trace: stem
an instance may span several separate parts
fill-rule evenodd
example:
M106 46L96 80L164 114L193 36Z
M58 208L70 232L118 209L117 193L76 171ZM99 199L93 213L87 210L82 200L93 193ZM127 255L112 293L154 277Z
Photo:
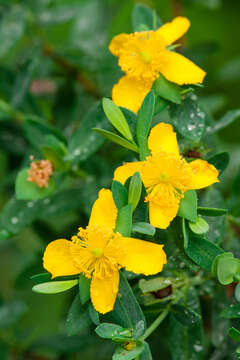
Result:
M152 332L156 329L165 318L169 312L170 308L170 305L168 305L165 309L155 320L147 329L145 333L142 338L144 340L149 336L150 336Z

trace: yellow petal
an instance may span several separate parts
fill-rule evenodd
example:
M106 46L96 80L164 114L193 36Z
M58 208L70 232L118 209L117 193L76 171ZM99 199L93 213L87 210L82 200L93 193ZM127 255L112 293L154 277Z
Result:
M129 39L129 35L127 34L123 33L118 35L113 38L109 45L109 49L112 54L116 56L118 56L120 53L122 49L123 44Z
M166 229L170 224L170 222L176 217L178 210L179 206L179 202L176 198L176 204L172 206L167 207L163 207L158 205L154 202L149 202L149 214L150 222L154 227L162 229Z
M138 161L140 162L136 162L126 163L123 165L117 168L114 173L114 180L118 181L123 184L125 183L127 179L133 175L134 175L135 172L141 171L141 170L143 163L143 162Z
M131 238L123 238L119 240L119 244L123 247L124 251L124 255L120 259L120 264L124 267L129 271L136 273L140 273L146 275L151 275L159 273L162 269L164 264L166 264L166 255L163 249L163 245L161 245L137 239Z
M172 125L163 123L159 123L159 124L153 127L150 133L148 140L148 146L150 150L154 153L164 152L169 153L174 153L175 155L179 155L179 151L178 147L176 134L173 130L173 129Z
M167 80L176 83L180 85L187 84L191 84L202 83L205 76L206 72L196 65L191 61L182 55L178 54L179 53L169 51L165 51L162 57L162 63L160 72L165 76Z
M115 84L112 90L112 99L115 104L119 106L127 108L134 112L138 112L145 97L151 89L153 81L151 80L138 80L132 77L124 76L119 81L117 84Z
M157 32L164 38L166 46L171 44L184 35L187 31L190 26L190 22L187 18L178 16L170 22L165 24L158 29Z
M192 173L192 178L190 184L189 189L200 189L208 186L214 183L219 182L218 177L219 173L217 169L206 161L198 159L191 162L189 165L191 167Z
M89 221L89 225L98 225L106 227L110 229L114 229L115 227L116 220L117 216L117 209L112 196L112 192L110 190L106 189L101 189L98 194L98 199L94 202L91 213Z
M57 239L59 240L52 241L47 247L44 253L43 260L43 267L52 274L52 277L71 275L79 274L80 270L74 265L73 259L71 255L70 249L72 242L64 239Z
M119 272L116 270L112 275L111 277L104 278L102 279L93 275L92 282L91 280L90 292L91 300L95 309L99 312L103 314L104 314L112 310L113 310L116 297L118 292L119 282Z

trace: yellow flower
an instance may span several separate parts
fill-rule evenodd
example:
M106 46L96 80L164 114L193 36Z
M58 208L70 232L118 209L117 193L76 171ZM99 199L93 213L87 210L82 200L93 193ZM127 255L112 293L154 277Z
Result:
M130 34L120 34L114 37L109 46L111 53L119 58L119 65L126 74L113 88L112 93L113 101L119 106L126 107L135 112L138 111L144 98L151 89L154 82L161 73L166 79L179 85L188 84L202 83L206 73L192 62L183 56L175 52L169 50L168 46L184 35L190 26L189 20L184 17L176 17L173 21L165 24L156 31L149 31L137 32Z
M147 195L144 201L149 202L149 212L150 222L153 226L163 229L167 228L172 220L177 215L180 201L184 196L184 192L191 189L198 189L206 187L218 181L218 173L217 169L206 161L199 159L189 163L181 157L178 148L176 134L170 124L160 123L151 130L148 140L148 145L151 155L144 161L127 163L117 168L114 174L114 180L124 183L128 177L132 176L135 172L139 171L145 187L147 191Z
M63 239L59 239L52 242L46 248L43 259L43 265L45 269L51 273L53 277L78 274L83 273L86 277L91 278L90 293L92 303L97 311L104 314L112 310L116 299L119 283L119 269L124 266L126 270L147 275L152 275L160 272L166 262L166 256L162 245L157 244L137 239L124 237L120 234L114 232L117 215L117 210L110 190L102 189L99 193L99 197L94 203L90 217L89 224L86 229L80 228L77 236L73 236L71 241Z

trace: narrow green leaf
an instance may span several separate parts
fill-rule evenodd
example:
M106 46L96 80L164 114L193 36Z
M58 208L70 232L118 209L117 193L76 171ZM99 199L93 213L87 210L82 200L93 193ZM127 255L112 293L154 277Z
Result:
M237 301L240 302L240 283L238 283L235 289L234 294Z
M155 30L159 28L162 24L162 22L154 10L147 6L139 3L136 3L133 10L132 15L132 27L134 32L139 32L149 30Z
M35 200L47 197L53 193L55 189L55 183L52 177L51 177L49 182L48 187L43 187L41 188L36 184L27 180L29 176L28 173L28 169L23 169L18 173L15 185L16 198L19 200Z
M110 125L104 115L102 108L101 103L97 102L91 106L85 115L81 120L80 126L74 133L68 144L68 152L64 159L74 162L72 163L78 163L84 161L97 151L99 147L103 144L104 140L101 136L92 130L96 127L109 129Z
M79 333L83 330L91 325L91 321L88 310L88 306L86 305L82 305L80 301L79 295L77 294L74 299L72 304L69 310L66 321L66 329L68 336L70 336L75 335Z
M112 358L114 360L132 360L134 359L142 353L144 349L144 344L140 343L138 344L136 344L134 348L131 350L126 350L124 347L120 346L117 347L115 352Z
M239 342L240 342L240 331L233 327L231 327L228 331L228 335L234 339L235 340Z
M156 94L165 99L177 104L180 104L181 102L181 87L175 84L168 81L164 76L160 75L154 83L154 89L156 93Z
M90 299L90 284L91 280L87 278L82 274L80 274L79 279L79 295L81 303L84 304Z
M154 292L165 288L172 284L172 280L169 278L164 277L160 276L162 277L157 277L150 279L140 279L138 285L140 289L143 293Z
M184 198L181 200L178 212L178 216L180 216L184 218L193 222L196 222L197 218L197 195L195 190L189 190L184 193Z
M132 332L128 329L126 329L119 325L111 323L101 323L95 330L96 334L102 338L107 339L114 339L119 338L119 339L128 337L131 338Z
M240 117L240 109L235 109L237 110L232 110L228 111L225 115L218 120L215 125L207 127L206 131L207 131L208 134L212 134L217 132L223 129L228 126Z
M120 209L117 216L115 232L119 232L121 234L125 237L129 237L131 235L132 225L132 206L133 205L129 204Z
M180 305L174 305L172 308L172 312L177 320L184 326L191 326L201 321L201 316L196 312L190 308Z
M154 236L156 231L156 230L151 224L144 222L135 222L137 223L133 223L132 228L132 232L136 232L142 234L151 235L149 236Z
M113 180L112 185L112 193L115 204L118 210L119 210L126 205L127 205L128 201L128 194L126 188L120 182Z
M111 100L105 97L102 101L103 107L105 114L112 125L127 139L131 141L133 140L133 138L127 122L122 112L118 106Z
M148 147L148 136L150 129L154 112L155 102L155 96L153 90L151 90L147 95L144 100L140 109L138 113L137 119L136 130L136 134L137 140L139 147L140 160L145 160L146 156L150 154Z
M207 222L202 218L198 216L196 222L189 222L189 226L192 231L197 234L203 234L209 231L209 226Z
M185 250L188 256L196 263L204 269L208 271L211 271L212 263L217 255L223 253L223 250L215 244L201 237L199 237L192 235L193 236L189 236L187 248Z
M100 324L99 313L96 311L91 302L90 302L88 306L88 310L91 321L96 325L99 325Z
M112 141L113 142L117 143L117 144L122 146L135 152L138 152L138 149L135 143L131 143L123 138L109 131L103 130L104 129L93 128L92 130L96 131L98 133L108 139Z
M217 154L214 156L207 159L208 162L216 167L219 172L220 175L227 167L229 163L230 159L229 153L225 152L223 152L218 154Z
M146 328L146 323L144 315L137 301L129 284L124 275L120 272L120 277L119 292L115 304L113 312L111 314L113 321L125 328L133 329L133 337L137 332L137 337L140 337L144 332Z
M154 359L152 357L151 350L149 346L145 341L144 343L144 349L142 353L140 354L139 359L140 360L150 360Z
M131 178L129 186L128 199L128 203L132 205L132 211L134 211L138 204L141 196L142 188L142 182L139 171L138 173L137 171Z
M37 274L31 277L31 281L32 280L37 283L41 283L48 282L51 280L51 274L49 273L39 273L41 274Z
M221 317L231 319L236 318L240 318L240 304L234 304L236 305L231 305L223 310L220 315Z
M65 281L54 281L43 283L38 284L34 286L33 286L32 290L35 292L45 294L54 294L66 291L77 285L78 281L79 280L69 280Z
M198 207L198 213L201 215L212 217L225 215L228 211L227 209L214 208L202 207Z

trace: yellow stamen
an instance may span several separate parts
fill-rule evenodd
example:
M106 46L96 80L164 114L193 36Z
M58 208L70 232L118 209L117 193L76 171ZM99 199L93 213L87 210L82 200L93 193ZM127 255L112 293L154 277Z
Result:
M152 58L151 57L148 53L144 52L141 52L139 53L143 61L147 63L150 63Z
M92 250L92 254L96 257L100 257L103 253L103 249L99 248L95 248Z

